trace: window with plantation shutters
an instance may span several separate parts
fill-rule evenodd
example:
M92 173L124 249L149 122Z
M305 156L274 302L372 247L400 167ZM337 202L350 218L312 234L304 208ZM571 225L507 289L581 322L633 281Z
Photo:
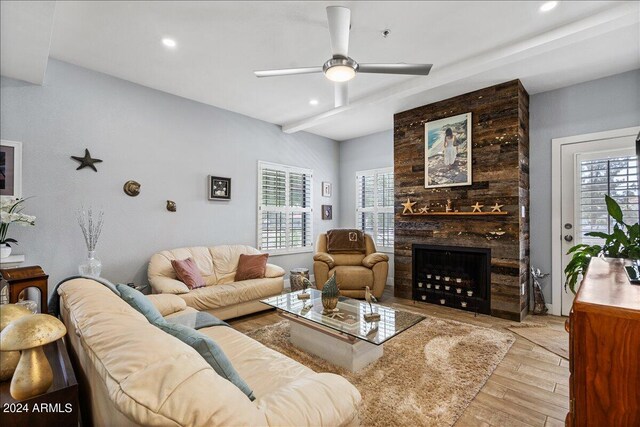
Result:
M300 252L312 250L313 245L312 222L312 170L263 162L259 162L258 171L258 228L257 245L260 250L271 254Z
M365 171L356 172L356 227L373 237L378 250L385 251L392 251L394 244L394 210L393 206L394 190L394 181L393 168L385 168Z
M579 219L578 223L582 243L593 245L602 243L601 239L584 235L593 231L609 233L613 231L614 222L608 215L604 197L606 193L618 202L622 210L625 223L630 224L637 223L639 218L638 156L633 156L624 157L584 160L580 161L578 174L580 182L578 198L580 206L578 211Z

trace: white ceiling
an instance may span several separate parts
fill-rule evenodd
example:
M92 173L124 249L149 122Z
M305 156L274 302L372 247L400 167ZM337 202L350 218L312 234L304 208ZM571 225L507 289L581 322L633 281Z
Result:
M544 2L477 2L384 2L380 1L338 2L134 2L56 2L50 47L38 37L20 43L45 46L52 57L147 86L281 125L286 132L304 130L338 140L343 140L391 128L393 113L518 77L531 94L633 69L640 68L640 6L638 2L577 1L561 2L555 10L544 14L537 9ZM351 105L334 110L332 85L321 74L257 79L252 72L258 69L321 65L330 56L325 7L334 4L348 6L352 12L350 55L359 62L435 63L430 77L416 77L360 74L349 85ZM27 61L5 70L5 56L18 53L36 63L39 57L18 43L5 52L5 32L15 34L35 19L27 13L13 14L10 27L5 31L5 7L2 1L2 74L34 82ZM169 50L159 42L164 36L175 39L178 47ZM390 37L382 38L382 29L391 29ZM309 106L310 98L319 99L319 106ZM38 27L45 33L44 23Z

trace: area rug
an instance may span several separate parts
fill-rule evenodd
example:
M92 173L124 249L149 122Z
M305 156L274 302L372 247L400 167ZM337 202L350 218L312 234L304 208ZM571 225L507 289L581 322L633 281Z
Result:
M513 325L507 329L540 346L552 352L565 359L569 360L569 335L566 331L550 327L545 324L523 323L517 325Z
M352 373L296 348L289 343L289 322L285 320L278 323L252 331L246 334L267 346L298 361L317 372L329 372L341 375L350 381L361 393L360 421L363 426L450 426L454 424L503 358L515 340L511 334L458 322L428 317L423 321L385 343L383 356L377 361L358 373Z

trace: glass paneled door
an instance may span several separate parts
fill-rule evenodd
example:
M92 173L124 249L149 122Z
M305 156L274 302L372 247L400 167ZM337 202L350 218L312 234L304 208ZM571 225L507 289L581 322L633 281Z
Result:
M633 137L615 138L563 145L561 153L562 159L562 220L561 225L562 271L571 257L565 253L573 246L581 243L592 244L600 244L602 239L587 236L586 233L593 231L611 232L614 224L608 215L604 197L607 194L617 201L623 210L625 222L630 223L638 222L639 209L638 160L635 151L635 142ZM569 315L574 296L571 291L562 287L562 315Z

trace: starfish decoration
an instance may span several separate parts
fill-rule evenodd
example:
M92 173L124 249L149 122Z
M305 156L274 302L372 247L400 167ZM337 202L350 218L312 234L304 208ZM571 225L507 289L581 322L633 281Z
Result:
M476 205L472 205L473 211L471 212L482 212L481 208L485 205L480 205L479 201L474 204Z
M80 162L80 164L76 170L79 170L85 168L83 167L88 167L92 168L97 173L97 169L94 164L102 162L102 160L101 159L97 159L91 158L91 156L88 149L85 149L85 153L84 157L72 156L70 157L73 159L79 162Z
M403 214L407 213L414 213L413 208L413 207L416 203L417 202L412 202L411 203L410 198L408 198L407 201L408 202L402 203L403 208L404 206Z
M492 205L492 211L490 212L502 212L501 209L504 205L499 205L496 201L496 203L493 207Z
M429 209L428 205L424 205L426 206L422 208L420 208L418 212L421 213L428 213Z
M340 310L336 308L337 309L330 310L327 313L323 312L323 315L325 315L333 319L337 318L340 319L344 319L344 315L338 311Z

